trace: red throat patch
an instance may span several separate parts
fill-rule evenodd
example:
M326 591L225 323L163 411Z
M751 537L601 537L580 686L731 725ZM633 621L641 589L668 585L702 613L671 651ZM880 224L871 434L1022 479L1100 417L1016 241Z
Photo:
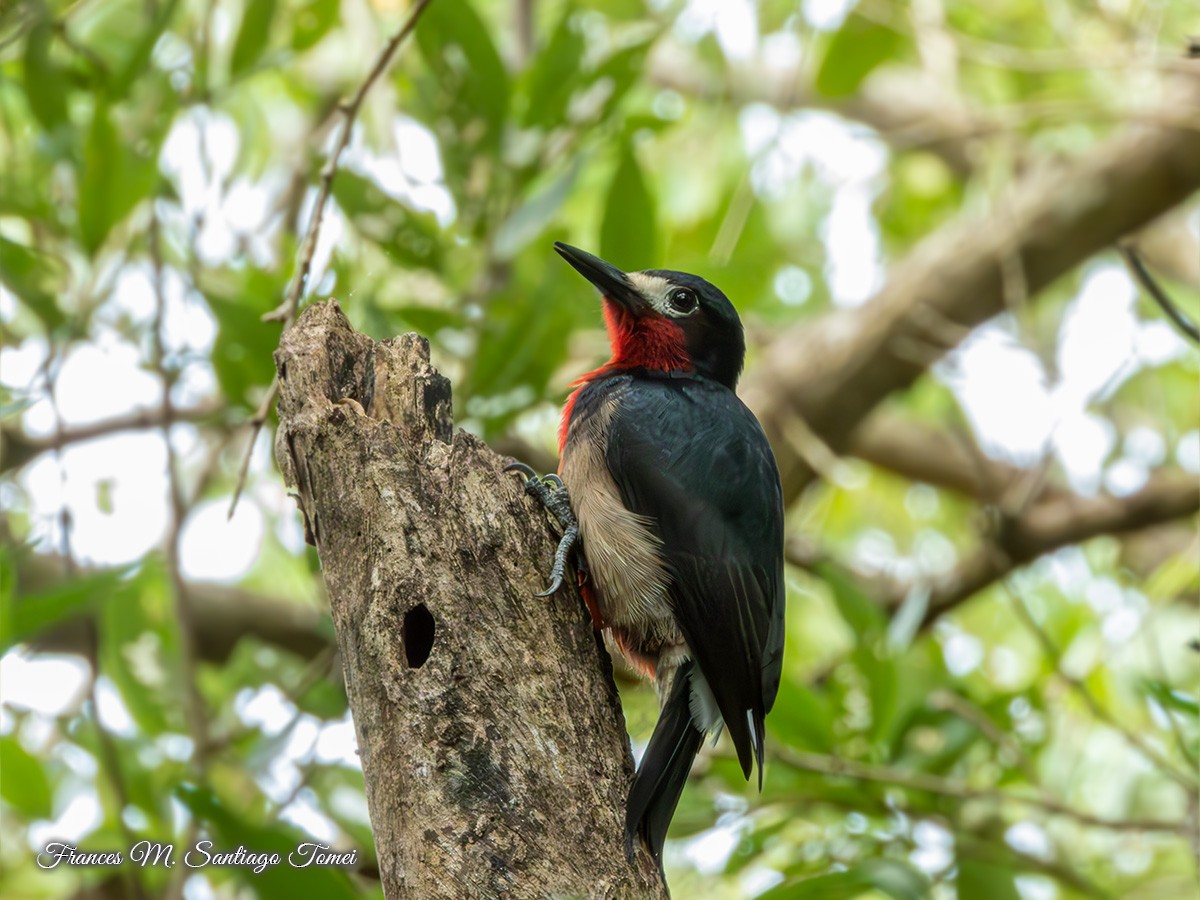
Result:
M693 367L687 351L685 333L676 322L658 315L637 316L606 298L603 304L603 314L614 355L605 368L610 369L643 368L662 371L689 370Z
M575 401L581 386L594 379L622 370L640 368L661 371L691 371L693 367L686 345L686 338L682 328L675 321L656 315L636 316L609 299L603 298L603 313L612 348L612 358L601 367L583 375L571 385L577 389L566 400L558 434L559 455L561 460Z

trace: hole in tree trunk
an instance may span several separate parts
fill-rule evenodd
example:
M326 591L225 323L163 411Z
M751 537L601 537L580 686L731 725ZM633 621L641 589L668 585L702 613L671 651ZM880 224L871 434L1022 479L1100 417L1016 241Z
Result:
M435 632L435 622L427 607L422 603L413 607L405 614L402 631L402 639L408 668L420 668L428 659L432 649Z

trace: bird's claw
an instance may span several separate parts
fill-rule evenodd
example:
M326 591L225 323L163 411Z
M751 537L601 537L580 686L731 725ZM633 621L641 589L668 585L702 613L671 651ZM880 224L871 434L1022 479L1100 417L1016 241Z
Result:
M526 476L527 479L539 479L538 474L528 465L518 461L514 461L504 467L503 472L509 472L516 471Z
M536 498L557 520L562 531L550 574L549 588L535 596L547 597L555 593L562 585L566 565L572 550L576 547L579 539L579 529L577 520L571 508L568 490L560 477L553 473L541 476L526 464L514 461L505 467L506 472L515 471L525 477L524 486L525 492Z
M536 491L536 487L529 489L529 482L537 482L556 490L565 488L564 483L558 474L552 473L540 475L528 465L520 462L515 461L504 467L504 472L517 472L525 477L527 489L532 493Z

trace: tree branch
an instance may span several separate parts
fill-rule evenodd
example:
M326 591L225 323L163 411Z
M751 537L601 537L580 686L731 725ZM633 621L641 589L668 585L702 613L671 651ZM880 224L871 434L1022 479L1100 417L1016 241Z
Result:
M780 466L786 499L794 498L815 476L809 463L787 439L790 419L798 417L835 452L845 450L852 432L886 396L907 386L975 327L1005 309L1006 272L1019 271L1030 297L1085 259L1182 201L1200 186L1200 130L1161 126L1137 129L1113 139L1065 170L1031 175L1015 186L1003 208L984 226L974 218L965 218L930 237L894 270L886 286L866 305L793 327L768 347L744 382L743 395L771 437ZM1180 109L1200 109L1200 77L1183 78L1168 107L1177 118Z
M939 157L954 174L964 178L973 174L985 153L980 153L982 139L1028 118L1028 109L1021 117L1009 109L1005 116L981 115L944 81L921 69L887 66L870 75L856 93L846 98L830 98L815 91L803 67L772 67L756 62L732 64L720 79L707 73L704 62L674 47L651 58L651 79L661 86L698 98L743 104L766 103L782 111L818 108L867 126L898 151L918 148ZM1200 241L1192 234L1184 217L1172 215L1153 222L1139 233L1136 241L1154 267L1175 280L1200 289ZM1163 59L1162 65L1185 72L1187 61ZM1112 110L1107 115L1120 117L1124 114Z
M295 654L302 659L311 659L333 646L332 628L325 614L313 606L272 597L241 589L199 582L188 582L187 589L193 608L193 629L197 656L205 662L217 664L225 662L241 639L250 637ZM35 651L49 653L65 653L91 657L94 649L88 640L88 630L95 620L90 613L84 614L61 622L30 640L30 647Z
M1049 552L1102 535L1121 534L1195 514L1200 508L1200 488L1193 477L1180 474L1159 473L1139 491L1126 497L1100 496L1092 498L1064 495L1038 503L1019 516L1002 521L997 534L947 575L932 583L926 623L1006 576L1015 569Z
M19 428L0 427L0 473L24 465L43 452L63 449L70 445L126 431L161 429L165 424L180 422L202 423L215 418L226 408L223 403L211 398L195 406L182 408L172 406L167 414L162 408L141 409L97 422L67 427L45 437L27 436ZM168 423L165 415L171 416Z
M771 755L793 768L825 775L879 783L904 789L929 793L965 801L978 800L1001 804L1007 803L1029 806L1051 815L1069 818L1083 825L1118 831L1149 832L1163 832L1180 835L1188 832L1188 823L1149 819L1115 820L1092 815L1053 798L1036 795L1024 795L993 789L977 787L936 775L868 764L845 758L822 755L775 746Z
M1103 535L1127 534L1188 517L1200 511L1200 487L1194 478L1180 473L1159 472L1140 491L1125 497L1101 496L1089 498L1060 492L1048 495L1019 514L1001 518L999 527L979 548L948 573L924 583L900 581L882 574L854 573L857 580L880 604L896 609L917 588L929 591L921 627L928 627L933 621L1024 565L1049 552ZM809 541L792 537L785 548L789 563L811 570L828 558Z
M658 871L643 847L631 863L625 856L623 810L634 767L608 660L575 589L546 600L534 598L554 549L545 515L502 470L503 461L469 433L451 434L449 384L428 365L428 344L411 334L379 344L353 331L335 302L312 304L284 336L276 356L280 395L276 455L286 480L295 485L322 563L357 734L384 891L390 896L664 896Z
M961 99L935 78L917 69L893 69L883 76L869 78L852 97L832 99L814 90L801 66L776 68L759 63L741 63L730 66L721 80L708 74L704 62L674 46L652 57L650 79L658 85L696 98L731 101L736 104L764 103L780 109L822 109L867 125L885 137L892 133L902 133L942 159L955 174L966 175L975 168L969 141L962 136L976 134L983 124Z
M1017 488L1031 481L1031 471L990 458L966 433L954 435L880 409L851 433L847 449L848 454L912 480L959 493L985 503L1007 508L1020 492ZM1044 495L1061 493L1056 487L1044 485L1031 500Z

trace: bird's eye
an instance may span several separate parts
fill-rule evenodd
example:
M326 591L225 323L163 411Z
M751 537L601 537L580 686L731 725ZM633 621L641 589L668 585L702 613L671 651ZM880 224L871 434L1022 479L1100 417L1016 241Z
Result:
M676 288L670 294L668 300L670 306L673 312L680 314L688 314L695 311L698 306L698 298L694 291L686 288Z

